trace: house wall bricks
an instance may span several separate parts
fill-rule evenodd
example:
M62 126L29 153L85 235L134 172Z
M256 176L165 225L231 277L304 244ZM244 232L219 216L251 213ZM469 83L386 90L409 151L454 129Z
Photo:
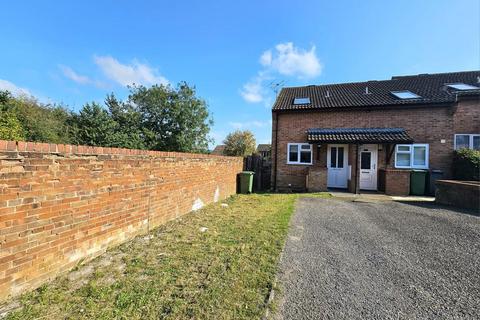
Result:
M327 168L319 167L311 167L308 172L307 181L307 191L312 192L322 192L327 191Z
M472 99L464 100L460 101L455 111L453 119L454 121L455 134L465 133L470 134L476 133L480 133L480 102L478 98L470 98Z
M272 159L273 163L272 180L276 185L277 190L289 189L294 190L304 190L308 171L309 165L287 165L287 143L294 143L307 142L307 136L306 131L310 128L347 128L400 127L404 128L416 143L429 143L429 168L442 170L446 178L450 177L455 133L480 133L480 102L476 99L460 100L455 106L423 106L357 110L321 111L272 112ZM349 145L349 163L352 167L352 178L349 182L349 190L353 191L356 171L355 169L356 149L354 145ZM378 168L394 168L394 153L388 165L386 162L387 154L386 144L378 154ZM314 161L313 166L326 166L326 146L322 145L320 149L321 154L317 156L318 148L314 145Z
M75 266L82 259L89 259L103 253L107 248L125 241L150 229L205 205L226 198L236 192L236 174L242 170L243 163L242 158L193 154L80 146L8 141L0 141L0 299L34 288Z
M409 195L410 191L410 180L411 172L410 170L388 169L381 169L384 173L384 190L386 194L391 195L400 196L404 196Z

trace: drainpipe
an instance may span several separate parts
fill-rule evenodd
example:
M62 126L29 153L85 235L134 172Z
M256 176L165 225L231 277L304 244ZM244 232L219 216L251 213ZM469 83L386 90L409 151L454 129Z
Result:
M360 174L359 167L360 169L359 160L359 143L357 143L356 146L356 165L355 172L356 170L355 185L355 194L359 194L359 186Z
M274 111L272 111L273 115L275 119L275 143L274 141L275 149L275 157L273 172L274 176L273 183L273 190L276 191L277 189L276 187L277 183L277 171L278 151L278 114Z

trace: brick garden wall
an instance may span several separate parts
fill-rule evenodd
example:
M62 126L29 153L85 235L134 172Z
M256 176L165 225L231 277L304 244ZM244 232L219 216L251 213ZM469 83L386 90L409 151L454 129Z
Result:
M20 142L0 141L0 300L35 287L76 265L82 259L88 259L100 254L109 247L127 240L150 229L205 205L226 198L236 192L236 174L242 170L242 158L179 153Z

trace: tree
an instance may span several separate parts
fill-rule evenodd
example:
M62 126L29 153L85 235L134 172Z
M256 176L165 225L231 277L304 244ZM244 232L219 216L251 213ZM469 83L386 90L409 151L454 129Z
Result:
M0 138L7 139L17 139L55 143L71 143L100 146L188 152L206 152L210 141L208 134L213 121L210 116L206 102L197 96L194 87L190 87L187 83L181 81L175 89L169 85L155 85L151 87L139 86L130 87L130 93L126 101L122 101L116 98L114 94L107 95L105 102L106 108L96 103L86 104L77 114L60 105L44 104L32 97L13 97L7 92L0 92Z
M128 103L124 103L116 98L113 93L107 96L105 103L111 117L117 124L116 137L116 143L119 147L134 149L146 149L145 142L142 126L142 118L140 113L135 108L135 107Z
M177 151L186 152L207 152L210 140L208 134L213 121L210 116L206 102L202 99L196 96L195 88L189 86L184 81L178 84L177 88L173 88L169 85L155 85L149 88L142 86L129 87L131 91L127 103L140 114L141 120L141 126L146 148L154 150Z
M225 144L224 154L231 156L245 156L250 155L255 152L256 148L256 142L254 136L252 132L247 130L243 131L237 130L229 134L228 134L223 143Z
M75 115L74 126L74 142L78 144L83 144L92 146L121 147L121 145L118 140L117 133L118 125L112 118L108 111L98 104L94 102L85 104L76 117Z
M0 110L0 140L25 140L25 134L22 126L20 122L14 113L8 110Z
M9 91L0 91L0 139L5 140L25 140L25 133L21 123L18 119L13 109L9 104L12 97Z
M0 92L0 107L2 114L2 128L3 136L5 136L7 131L15 129L17 133L7 134L12 138L31 141L36 141L58 143L70 143L70 133L68 121L73 114L64 107L57 105L50 105L41 103L33 97L24 96L18 97L14 97L7 92Z

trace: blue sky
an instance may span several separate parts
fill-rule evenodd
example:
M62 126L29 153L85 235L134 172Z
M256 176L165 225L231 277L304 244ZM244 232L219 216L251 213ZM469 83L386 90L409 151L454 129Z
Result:
M394 75L472 70L480 70L480 0L372 1L152 1L33 1L9 1L0 12L1 47L0 54L0 87L16 92L29 92L44 101L62 102L76 110L89 101L103 101L107 93L114 92L123 98L126 94L125 85L132 82L148 85L155 83L177 83L183 80L196 86L199 95L207 100L215 122L211 135L219 144L227 133L237 128L252 130L260 143L270 142L271 107L275 94L268 85L282 81L288 86L382 79L387 79Z

